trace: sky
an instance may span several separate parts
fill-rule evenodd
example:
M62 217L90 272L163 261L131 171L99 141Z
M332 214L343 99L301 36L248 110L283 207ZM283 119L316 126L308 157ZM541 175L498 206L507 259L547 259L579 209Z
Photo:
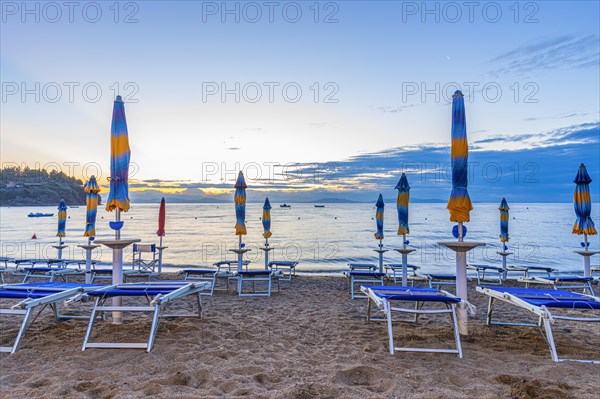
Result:
M231 201L237 170L243 170L250 188L247 200L261 202L267 195L275 201L315 201L337 199L374 202L381 191L386 199L395 197L394 187L402 172L407 173L414 201L445 201L450 192L449 157L452 93L458 88L464 91L470 152L470 191L473 202L499 202L504 195L512 202L571 202L577 166L585 162L592 179L592 199L600 197L600 7L597 1L483 2L340 1L254 2L168 1L88 2L1 2L0 79L2 84L0 118L0 154L3 167L17 165L55 169L85 179L94 173L106 190L112 105L117 93L125 98L131 150L131 199L148 202L165 195L175 201Z

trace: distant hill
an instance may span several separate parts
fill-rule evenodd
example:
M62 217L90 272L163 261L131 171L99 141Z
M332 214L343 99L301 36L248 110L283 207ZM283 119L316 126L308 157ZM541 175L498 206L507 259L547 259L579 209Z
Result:
M36 170L28 168L15 168L13 167L0 170L0 206L48 206L57 205L61 198L69 205L85 205L85 200L84 183L80 180L68 176L61 172L42 170Z

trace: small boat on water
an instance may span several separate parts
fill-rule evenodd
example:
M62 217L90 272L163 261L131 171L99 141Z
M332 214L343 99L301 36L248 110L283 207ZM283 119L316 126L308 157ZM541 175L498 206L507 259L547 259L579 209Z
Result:
M39 213L41 212L33 213L33 212L28 214L28 217L51 217L55 214L51 213Z
M317 208L324 208L325 206L326 205L322 205L314 204L314 207Z
M291 205L285 204L286 203L282 204L279 206L282 208L291 208Z
M79 206L75 205L71 205L73 206L69 206L69 208L79 208Z

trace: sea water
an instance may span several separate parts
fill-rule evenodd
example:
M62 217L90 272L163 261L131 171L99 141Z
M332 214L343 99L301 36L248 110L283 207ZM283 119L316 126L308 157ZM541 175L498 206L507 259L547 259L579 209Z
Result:
M308 272L332 272L347 268L349 262L377 263L379 240L375 239L375 209L373 204L326 204L324 208L317 208L312 204L294 204L288 209L273 203L271 217L270 260L291 260L299 262L298 270ZM582 271L583 258L572 251L582 249L583 236L570 234L575 217L572 204L512 203L510 207L509 233L510 237L508 264L551 266L561 271ZM186 267L208 266L217 261L237 258L230 250L238 247L238 238L235 234L235 212L233 203L213 204L168 204L164 244L163 263L167 270ZM17 258L44 258L57 256L56 244L57 210L53 207L1 207L0 212L0 235L2 256ZM408 256L409 263L420 266L422 272L450 272L454 271L455 253L436 243L454 240L448 212L443 204L413 203L409 209L410 234L406 237L410 247L417 250ZM470 222L465 224L468 230L465 240L483 242L487 245L468 252L468 262L478 264L501 265L501 258L496 252L500 249L498 204L474 204ZM121 214L124 224L122 238L139 238L144 243L160 243L157 234L158 204L132 204L131 211ZM243 242L250 251L244 256L256 267L264 267L264 245L261 204L249 203L246 209L247 235L243 237ZM86 208L69 208L63 258L84 260L85 252L76 245L88 242L84 236ZM397 212L395 204L388 204L385 209L383 248L390 250L384 254L384 263L401 263L401 255L393 249L402 247L402 237L397 235ZM100 207L96 226L97 240L114 238L114 233L107 223L116 216ZM93 251L93 258L102 263L111 264L112 252L105 246ZM598 235L589 237L590 250L600 250L600 240ZM31 212L55 213L53 217L33 218L26 217ZM132 248L124 249L125 268L132 262ZM594 204L591 215L598 219L600 205ZM592 257L592 264L600 264L600 254Z

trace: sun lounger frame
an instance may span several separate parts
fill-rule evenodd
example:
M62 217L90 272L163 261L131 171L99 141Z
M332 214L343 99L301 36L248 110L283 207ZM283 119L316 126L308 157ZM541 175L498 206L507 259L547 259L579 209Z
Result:
M98 289L98 287L75 287L56 292L57 288L45 287L33 287L32 285L31 289L40 292L52 290L52 294L39 298L26 298L8 309L0 308L0 315L18 316L23 317L18 333L12 346L6 346L0 347L0 352L13 354L18 350L25 335L29 327L41 312L48 306L53 310L56 320L59 321L71 319L88 319L88 316L69 315L61 314L59 308L59 303L75 298L82 295L87 291ZM0 290L14 290L23 291L23 287L19 288L20 284L4 284L0 286ZM34 315L34 310L39 310Z
M365 283L372 285L378 284L384 287L385 281L386 273L381 273L369 271L354 271L349 271L343 273L348 278L349 284L349 291L351 295L351 299L368 298L368 295L356 294L355 284L361 285Z
M531 272L541 272L546 273L547 277L551 277L551 273L557 270L551 267L541 266L530 266L526 265L524 266L516 265L512 265L507 267L507 272L523 272L523 277L528 278Z
M261 274L254 275L250 274L253 271L249 271L238 273L236 277L238 282L238 296L254 296L269 297L271 296L272 282L273 272L270 272L262 274L263 270L260 270ZM267 291L262 291L256 292L254 283L258 281L267 281ZM252 282L252 293L244 293L243 288L243 282ZM277 277L278 287L279 292L279 280Z
M480 286L482 284L489 285L499 285L499 286L503 284L503 271L502 267L487 265L471 264L467 264L467 270L472 270L476 271L477 278L477 282ZM490 274L491 273L495 274L492 279L486 279L486 273Z
M295 269L299 262L295 261L272 261L268 263L268 267L275 272L280 270L283 274L279 276L279 280L287 281L291 281L292 277L296 275Z
M216 289L217 283L219 279L225 280L226 284L226 291L229 291L230 285L230 279L235 278L237 273L226 270L210 269L186 269L179 272L178 274L183 274L186 281L207 281L211 283L211 287L210 292L202 292L200 295L213 296Z
M497 325L527 327L538 327L549 347L551 353L552 361L557 362L572 361L586 363L600 364L600 360L576 359L559 358L552 330L552 325L558 320L562 320L582 322L600 322L600 317L593 317L589 318L579 317L563 316L554 314L545 306L539 306L530 303L510 293L498 291L501 287L490 288L482 287L476 287L476 291L489 296L486 320L486 325ZM522 323L512 322L492 321L493 309L493 304L496 299L513 305L523 309L538 317L538 323ZM580 294L595 301L600 302L600 298L595 296ZM560 291L556 293L560 295Z
M525 283L526 288L530 288L529 286L532 284L544 285L548 285L552 286L554 290L568 290L581 289L585 291L587 290L590 295L595 296L595 293L591 284L595 281L592 279L586 280L582 278L581 283L577 284L561 284L562 282L569 283L569 280L562 280L560 276L549 277L529 276L518 279L518 282Z
M445 353L456 354L459 358L463 358L462 348L456 315L456 305L461 306L465 303L462 301L456 303L428 300L430 301L419 301L415 300L415 306L413 309L400 307L392 305L392 300L376 295L375 291L369 287L361 286L361 291L365 294L368 299L367 314L367 321L386 321L387 327L389 352L393 355L395 351L412 352L439 353ZM430 348L396 347L394 343L392 315L392 311L397 312L413 314L415 323L419 314L449 314L452 322L454 334L456 349ZM423 309L423 302L442 302L446 304L446 309ZM371 317L371 301L385 314L385 319L376 319ZM457 297L443 290L437 290L438 294L452 298L457 298ZM391 287L382 287L382 290L388 289ZM417 287L415 291L420 290ZM396 302L403 302L404 300Z
M194 282L186 281L185 284L166 281L153 281L155 282L132 283L113 286L98 290L96 292L106 291L108 295L111 289L157 289L180 286L168 294L161 294L155 295L152 299L148 298L149 302L147 306L136 305L124 306L120 306L104 305L106 300L115 297L112 295L102 296L94 295L96 298L89 320L88 326L82 347L82 352L89 348L114 349L144 349L149 353L153 348L160 318L163 317L197 317L201 319L203 317L200 291L212 288L210 282ZM152 321L147 343L137 342L91 342L90 339L97 316L101 315L106 312L145 312L152 313ZM160 315L166 304L181 298L195 294L197 297L197 306L198 310L197 314L176 314Z
M86 273L82 270L74 269L63 267L52 267L32 267L24 268L25 274L23 278L22 283L27 283L31 279L37 278L38 279L46 279L50 282L54 282L56 277L61 277L65 283L67 280L67 276L82 275Z
M435 274L427 274L429 288L438 289L444 285L452 286L456 286L456 276L448 274L448 275L433 273Z
M402 271L403 267L402 264L394 263L385 263L384 268L388 274L390 269L392 273L390 277L392 278L394 284L396 284L397 280L401 280L402 278L401 276L397 276L397 270ZM417 276L416 270L421 268L418 266L408 264L407 266L408 275L413 277ZM414 279L412 283L414 286Z

